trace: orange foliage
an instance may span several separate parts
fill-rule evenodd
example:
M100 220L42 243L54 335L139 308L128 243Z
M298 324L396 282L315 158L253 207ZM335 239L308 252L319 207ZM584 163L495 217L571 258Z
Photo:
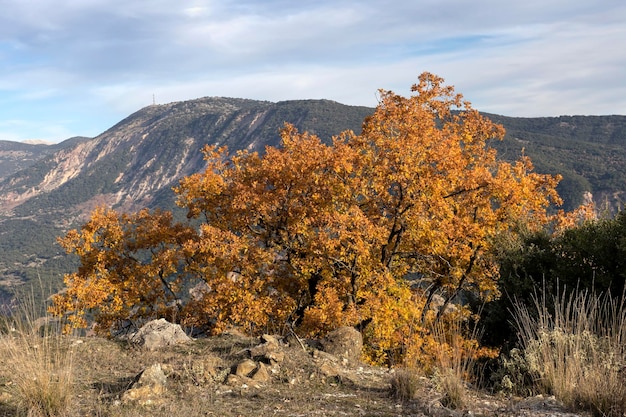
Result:
M491 252L494 239L502 233L513 233L520 221L537 228L549 220L545 208L559 201L555 188L559 178L532 173L532 165L526 157L513 164L499 161L489 141L502 139L504 130L478 113L438 77L425 72L413 88L414 95L408 98L381 90L380 103L373 115L365 120L362 133L344 132L329 145L287 124L283 130L281 148L268 147L263 157L243 150L229 157L226 149L204 148L207 170L183 179L175 189L179 203L200 226L195 228L172 223L165 213L142 212L129 216L99 209L80 231L71 231L61 242L67 250L81 256L81 269L66 278L67 292L56 297L55 313L70 313L72 325L83 325L84 311L97 309L96 321L106 330L118 320L151 315L175 315L184 325L209 326L216 332L234 324L250 332L283 331L286 325L309 335L320 335L340 325L352 325L364 331L367 357L373 362L393 363L430 354L434 343L427 329L447 319L448 306L464 293L487 300L497 296L498 269ZM180 290L199 281L205 284L201 294L190 299ZM434 298L444 300L438 309L432 306Z

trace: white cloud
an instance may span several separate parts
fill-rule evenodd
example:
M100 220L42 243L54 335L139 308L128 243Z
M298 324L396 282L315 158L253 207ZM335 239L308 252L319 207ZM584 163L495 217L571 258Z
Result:
M130 1L115 0L0 0L0 92L0 118L21 119L32 118L32 127L53 120L66 120L66 131L106 129L111 120L115 121L151 102L153 93L159 102L217 95L272 100L307 98L327 98L350 104L376 105L376 89L383 88L406 94L419 73L428 70L444 77L481 110L517 116L624 113L626 106L626 83L623 76L626 60L626 4L621 0L528 0L509 4L494 0L426 0L403 2L341 0L308 2L245 0L136 0ZM33 136L25 126L22 135ZM68 119L67 112L81 115Z

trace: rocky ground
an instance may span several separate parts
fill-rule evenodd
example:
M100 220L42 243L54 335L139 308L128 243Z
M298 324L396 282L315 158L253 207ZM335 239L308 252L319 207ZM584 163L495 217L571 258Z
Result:
M164 416L171 417L222 416L512 416L568 417L581 415L568 412L552 397L512 398L494 395L471 389L465 406L457 410L446 408L441 403L442 395L428 378L419 378L417 395L402 402L390 396L390 382L396 370L369 366L355 360L360 350L360 342L347 330L321 341L304 341L295 337L281 338L267 335L260 338L250 338L234 332L215 337L187 340L185 335L169 333L166 339L157 334L147 333L121 342L94 337L65 339L65 348L72 352L75 382L71 416ZM0 416L19 416L11 394L12 376L5 372L4 359L0 357Z

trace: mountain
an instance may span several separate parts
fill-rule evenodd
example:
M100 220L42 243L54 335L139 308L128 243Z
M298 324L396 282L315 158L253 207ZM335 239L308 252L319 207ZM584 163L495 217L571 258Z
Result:
M44 157L55 152L63 147L70 146L78 142L89 139L84 137L74 137L66 140L58 144L54 144L32 143L28 141L22 142L4 141L0 139L0 181L23 169L24 169L35 163Z
M571 209L581 204L586 196L591 196L598 206L611 212L622 208L626 197L626 116L570 116L531 118L515 118L489 114L484 115L503 125L507 131L505 140L494 145L502 158L511 159L524 153L530 157L539 172L563 175L563 180L557 189L564 200L564 209Z
M262 152L266 145L279 145L279 130L286 121L294 124L298 129L316 134L325 141L344 130L351 129L358 133L364 118L373 112L372 108L344 105L326 100L285 101L276 103L232 98L209 97L195 100L146 107L131 115L95 138L73 138L55 145L37 145L0 141L0 305L9 298L14 288L25 282L40 280L46 284L45 292L60 289L62 275L76 266L74 258L66 256L55 242L56 237L81 224L96 206L105 205L122 210L135 210L142 207L174 209L174 196L171 188L182 177L201 170L204 166L201 149L206 145L228 146L231 151L246 149ZM560 190L568 208L580 204L586 191L615 205L621 203L626 186L626 116L539 118L526 119L487 115L506 127L508 132L504 141L493 144L504 159L516 159L523 152L531 157L539 172L564 173L564 180Z
M29 149L28 160L20 165L2 161L6 174L0 177L0 302L20 283L41 279L53 291L59 288L62 275L74 266L73 259L64 255L54 239L82 223L96 206L105 205L122 210L133 210L143 207L173 208L174 198L171 188L179 178L201 170L204 165L201 149L206 145L228 146L230 150L246 149L262 151L266 145L277 145L280 141L279 130L285 122L289 122L326 140L346 129L358 131L364 118L372 112L371 108L344 105L326 100L306 100L274 103L232 98L203 98L197 100L150 106L136 112L95 138L58 146L56 150L34 147L39 145L14 144L15 149Z

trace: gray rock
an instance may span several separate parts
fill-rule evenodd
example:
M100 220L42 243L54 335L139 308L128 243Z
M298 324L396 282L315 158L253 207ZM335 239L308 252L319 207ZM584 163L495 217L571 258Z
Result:
M323 351L344 359L351 363L355 363L359 362L362 354L363 341L361 333L353 327L345 326L337 329L331 332L324 338L321 341Z
M127 403L133 402L143 406L163 404L163 395L165 392L167 379L162 369L160 364L154 364L140 373L136 378L130 389L125 392L122 397L122 402Z
M155 350L163 347L170 346L191 341L191 340L178 324L172 324L162 318L160 319L151 321L147 323L136 333L130 337L130 342L140 345L149 350Z

